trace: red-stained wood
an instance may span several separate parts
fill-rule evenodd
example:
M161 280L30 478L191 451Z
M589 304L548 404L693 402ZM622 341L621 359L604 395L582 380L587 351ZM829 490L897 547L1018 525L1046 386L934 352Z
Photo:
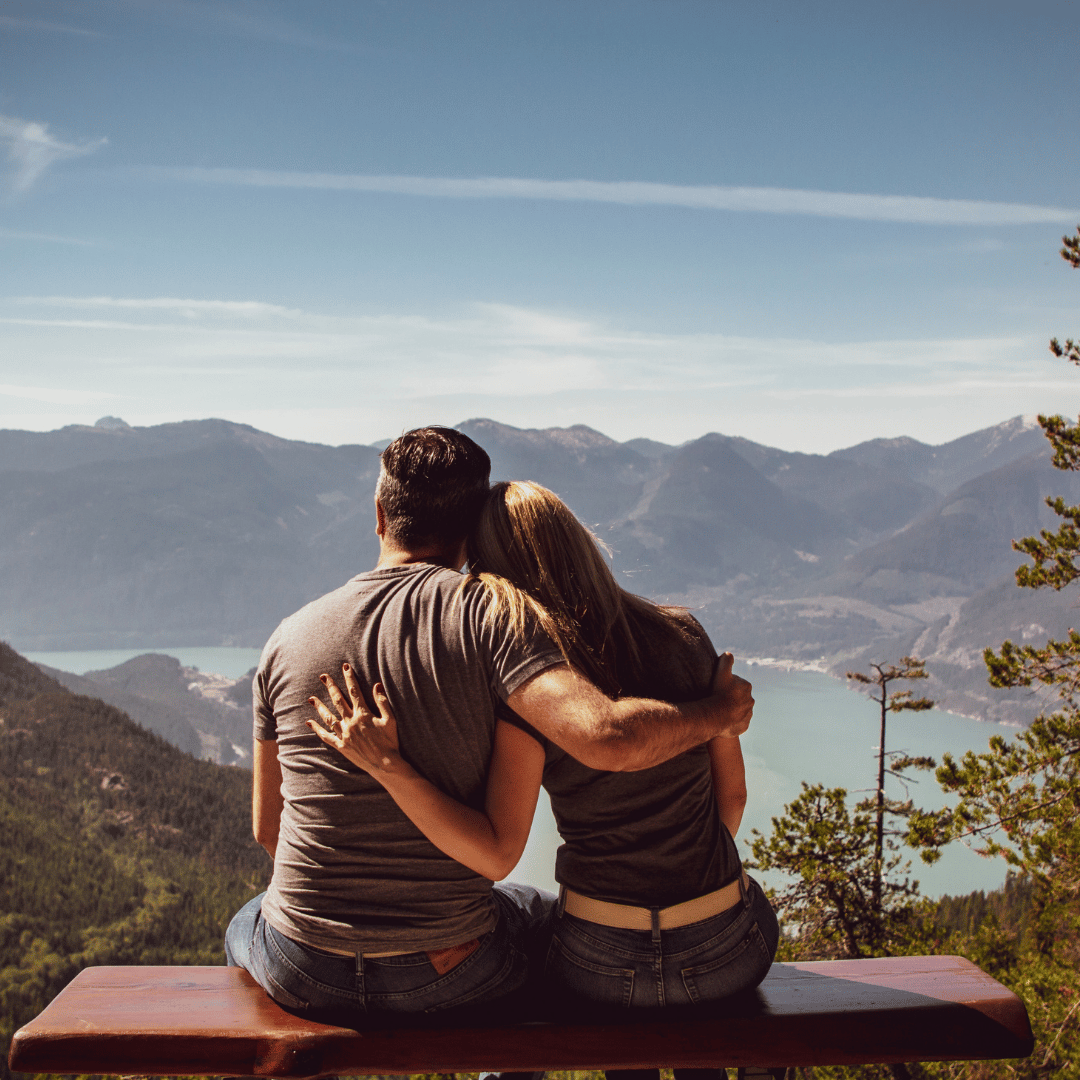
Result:
M246 1075L295 1078L325 1075L506 1070L862 1064L928 1060L968 1060L1028 1056L1034 1045L1024 1004L1011 992L962 957L932 956L774 965L755 997L687 1016L633 1014L624 1023L566 1022L466 1028L353 1030L298 1018L279 1008L243 970L223 967L100 967L83 970L37 1018L15 1033L8 1058L11 1069L24 1072L165 1075Z

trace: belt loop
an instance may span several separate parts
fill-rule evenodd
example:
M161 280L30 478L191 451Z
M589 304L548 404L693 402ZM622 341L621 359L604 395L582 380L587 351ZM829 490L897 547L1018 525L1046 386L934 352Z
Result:
M366 1012L367 1007L365 993L364 958L361 952L355 953L355 965L356 987L357 1002L360 1010Z
M750 904L748 885L748 879L745 871L741 870L738 878L740 894L743 902L744 908L749 908Z
M660 908L657 906L650 907L651 923L652 943L658 947L660 940Z
M555 910L555 917L560 919L563 917L566 904L566 889L565 885L560 884L558 898Z

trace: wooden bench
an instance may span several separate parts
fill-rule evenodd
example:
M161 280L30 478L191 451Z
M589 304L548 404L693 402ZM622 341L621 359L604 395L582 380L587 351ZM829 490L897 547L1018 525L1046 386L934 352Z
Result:
M568 1021L460 1028L402 1028L359 1031L298 1018L279 1008L244 971L222 967L100 967L83 970L37 1018L14 1034L9 1056L11 1070L25 1072L164 1075L201 1074L287 1077L499 1070L828 1065L1024 1057L1032 1053L1033 1039L1025 1007L1015 995L965 959L948 955L775 965L759 990L743 999L689 1012L633 1013L621 1022Z

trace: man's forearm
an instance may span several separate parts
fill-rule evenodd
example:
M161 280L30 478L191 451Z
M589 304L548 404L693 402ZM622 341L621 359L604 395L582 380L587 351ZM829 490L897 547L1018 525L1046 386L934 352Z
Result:
M508 703L535 728L588 767L609 771L636 771L658 765L687 750L718 736L737 736L747 729L754 705L749 683L730 675L730 661L720 689L702 700L675 705L649 699L634 698L611 701L583 676L564 665L544 671L513 692Z
M601 722L592 752L606 763L590 765L612 771L637 771L658 765L686 751L727 733L733 723L719 694L706 698L677 705L646 699L624 699L611 703L613 716L605 723Z

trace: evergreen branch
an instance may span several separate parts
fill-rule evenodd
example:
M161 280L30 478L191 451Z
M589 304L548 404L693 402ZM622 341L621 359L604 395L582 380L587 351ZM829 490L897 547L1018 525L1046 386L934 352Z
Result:
M1060 250L1061 257L1075 268L1080 268L1080 228L1079 226L1077 235L1062 237L1064 247Z
M1053 463L1056 468L1065 471L1076 470L1080 465L1080 426L1071 426L1061 415L1045 416L1040 414L1037 420L1055 451ZM1053 351L1056 340L1050 344Z
M1056 357L1065 359L1077 365L1080 365L1080 344L1071 339L1066 340L1064 347L1060 344L1057 338L1053 338L1050 342L1050 350Z
M925 698L897 701L895 694L889 707L891 711L925 711L933 708L935 703L932 699Z
M999 816L992 821L956 832L952 838L959 839L971 836L980 836L1006 827L1007 823L1025 818L1029 818L1036 812L1055 806L1071 796L1076 797L1076 791L1067 790L1054 797L1026 807L1012 814Z
M991 647L984 650L983 658L989 673L989 683L998 688L1030 687L1036 681L1048 686L1059 686L1059 696L1068 700L1080 687L1080 668L1076 662L1080 652L1080 633L1070 627L1068 640L1050 639L1043 648L1027 645L1018 646L1008 640L1003 643L998 654Z

